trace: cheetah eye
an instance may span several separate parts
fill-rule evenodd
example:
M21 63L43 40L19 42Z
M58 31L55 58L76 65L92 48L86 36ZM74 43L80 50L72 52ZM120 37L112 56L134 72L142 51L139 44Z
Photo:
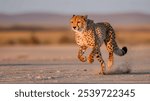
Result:
M82 23L79 21L77 21L77 23Z

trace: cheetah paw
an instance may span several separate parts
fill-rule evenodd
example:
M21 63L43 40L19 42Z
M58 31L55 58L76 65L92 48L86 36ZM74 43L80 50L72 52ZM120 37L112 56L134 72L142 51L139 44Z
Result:
M94 62L94 59L92 58L88 58L88 63L90 63L90 64Z
M99 72L99 75L105 75L105 72Z
M83 62L86 62L87 60L87 58L85 57L80 57L79 60Z
M89 55L88 59L88 63L90 63L90 64L94 62L94 60L93 56Z

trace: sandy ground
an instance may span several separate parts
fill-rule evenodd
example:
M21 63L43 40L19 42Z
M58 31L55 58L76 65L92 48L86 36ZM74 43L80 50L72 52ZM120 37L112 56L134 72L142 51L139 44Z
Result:
M150 46L148 45L130 46L128 46L128 54L122 57L116 56L115 57L115 61L110 74L104 75L99 75L100 66L97 60L95 58L95 62L93 64L83 63L78 60L76 56L77 55L78 47L75 45L70 45L68 46L10 46L0 47L0 83L150 83L150 59L149 61L150 55ZM103 57L106 63L107 63L107 56L108 58L107 52L104 46L101 49ZM89 53L90 49L86 52ZM125 73L128 72L130 73Z

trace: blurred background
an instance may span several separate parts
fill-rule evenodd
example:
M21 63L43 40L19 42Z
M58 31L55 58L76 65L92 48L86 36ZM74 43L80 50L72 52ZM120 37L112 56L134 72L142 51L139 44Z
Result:
M93 0L0 0L0 46L13 45L52 45L71 44L75 43L74 39L74 35L70 28L69 21L73 14L89 15L87 16L97 22L101 22L105 21L109 22L113 26L115 30L117 35L117 39L120 43L124 43L132 45L146 44L150 44L150 0Z
M149 60L150 54L149 55L150 49L150 0L0 0L0 83L67 83L150 83L150 64ZM120 48L123 46L127 46L128 50L128 54L123 57L124 58L115 56L115 63L113 67L114 72L119 74L105 76L104 78L97 76L99 71L99 64L97 61L90 65L89 64L80 62L77 58L78 47L75 42L74 37L74 33L70 27L70 19L73 14L88 15L88 19L92 19L96 22L108 22L112 25L115 30L116 34L117 42ZM107 62L108 53L106 49L104 44L101 48L102 54L105 62ZM128 71L132 72L128 75L120 76L120 74L129 72ZM92 50L88 49L85 55L89 55L87 54Z

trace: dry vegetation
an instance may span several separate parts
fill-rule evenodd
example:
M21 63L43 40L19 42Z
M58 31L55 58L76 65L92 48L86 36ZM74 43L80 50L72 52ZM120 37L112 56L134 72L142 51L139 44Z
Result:
M71 44L75 42L74 40L74 36L73 32L69 29L65 28L67 29L63 29L47 30L1 30L0 33L0 44L1 46L6 45L17 45L15 44L27 45L32 44L30 45L37 44ZM117 32L117 41L121 42L119 43L134 44L132 45L139 44L149 44L150 42L150 30L134 28L133 30L129 29L115 28L117 29L116 34Z
M24 30L20 30L18 31L14 30L12 31L0 31L0 45L11 45L20 44L24 45L33 44L61 44L72 43L74 42L74 38L70 31L68 30L59 31L58 29L58 31L42 30L36 31Z
M139 31L140 32L126 31L119 31L117 34L117 40L121 43L125 44L126 43L132 45L147 44L149 44L150 42L150 30L149 32L145 32Z

